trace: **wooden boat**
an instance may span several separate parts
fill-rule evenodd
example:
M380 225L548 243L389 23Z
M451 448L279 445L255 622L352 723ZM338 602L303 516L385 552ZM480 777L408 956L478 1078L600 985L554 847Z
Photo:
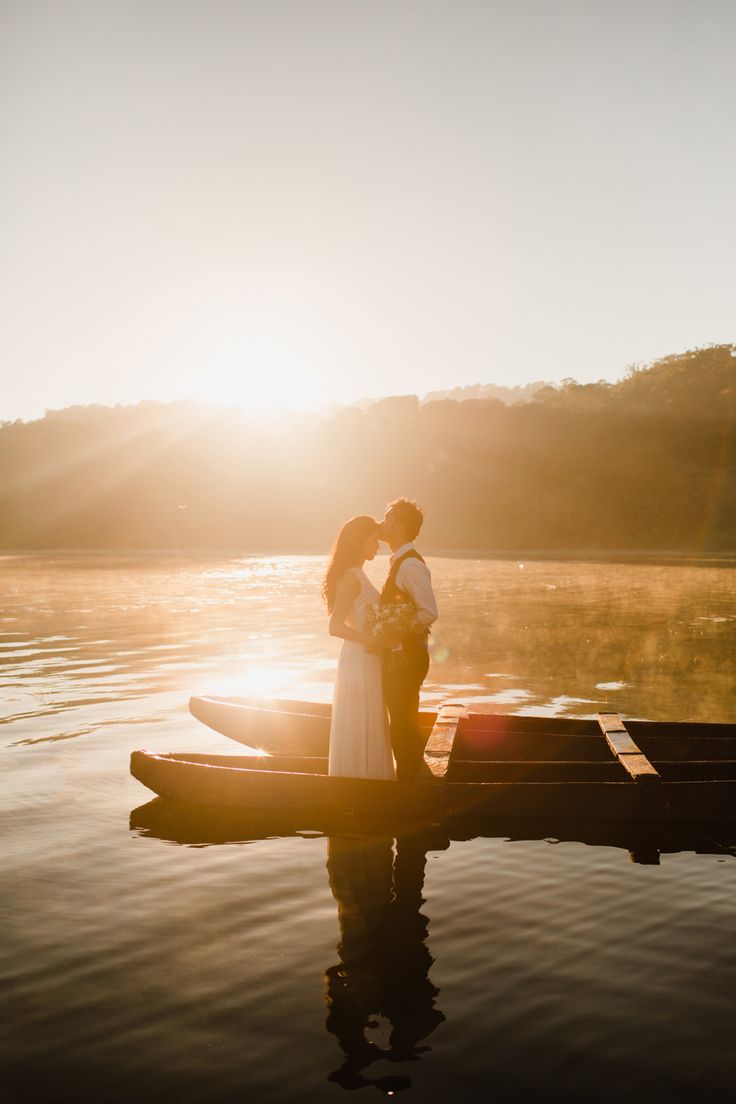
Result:
M423 770L412 785L379 780L330 777L326 773L330 706L309 703L193 699L192 712L216 730L268 753L261 756L133 752L131 773L159 796L200 805L257 809L300 810L416 818L431 822L466 816L554 816L645 820L736 821L736 725L622 721L617 714L600 714L594 719L568 719L469 713L463 706L448 703L436 713L422 713L420 720L427 735Z

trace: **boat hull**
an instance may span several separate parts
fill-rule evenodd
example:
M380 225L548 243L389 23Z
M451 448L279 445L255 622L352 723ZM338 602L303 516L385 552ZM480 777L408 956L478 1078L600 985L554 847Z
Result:
M323 773L266 770L262 767L226 766L200 755L194 762L191 756L158 755L136 750L131 757L131 774L159 796L200 805L237 808L292 810L319 809L329 813L352 812L434 818L442 815L441 794L433 788L381 780L330 777ZM210 757L221 760L228 757Z
M310 769L297 771L267 769L268 759L247 766L247 757L176 755L137 751L131 755L131 774L160 797L197 805L232 809L319 810L325 813L408 817L432 822L477 816L546 816L653 821L681 820L736 821L736 780L663 782L655 787L641 787L626 781L604 782L439 782L426 778L412 785L380 780L330 777L325 774L323 760L310 765Z
M329 740L331 705L264 699L229 699L214 697L191 697L189 705L191 715L213 730L237 742L258 750L305 756L327 755Z
M327 776L331 708L330 704L266 699L195 697L189 702L192 715L215 731L267 754L259 756L158 755L134 751L131 772L157 795L203 807L409 817L436 823L456 817L499 816L586 818L646 821L736 821L736 725L624 721L613 713L591 718L534 717L470 712L450 702L437 712L420 711L419 724L426 741L424 765L414 784Z

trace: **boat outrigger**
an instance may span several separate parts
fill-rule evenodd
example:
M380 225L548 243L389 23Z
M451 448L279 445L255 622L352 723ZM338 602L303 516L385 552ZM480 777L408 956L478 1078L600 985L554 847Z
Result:
M736 725L676 722L623 721L617 713L602 713L591 719L532 717L469 712L464 706L449 702L436 712L420 712L420 727L427 737L423 768L414 784L327 776L330 706L316 703L249 699L192 698L191 714L214 730L250 747L251 754L235 756L214 754L132 752L131 773L157 795L197 805L246 809L296 810L415 817L431 822L473 816L552 816L659 821L736 821Z

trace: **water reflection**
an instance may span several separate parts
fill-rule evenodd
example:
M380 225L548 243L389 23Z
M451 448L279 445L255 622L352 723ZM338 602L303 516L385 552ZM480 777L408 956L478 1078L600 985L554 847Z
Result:
M593 819L553 816L489 816L453 818L438 826L415 825L411 831L405 818L395 822L389 818L338 814L199 807L158 797L132 810L129 820L130 829L137 834L189 846L253 843L274 838L326 836L329 840L350 839L368 842L402 841L391 867L389 904L395 895L397 878L402 890L402 901L413 900L417 909L425 903L421 898L426 852L449 849L450 843L486 839L514 842L580 843L592 849L606 848L626 852L629 860L650 865L662 855L685 852L736 857L736 822L681 822ZM383 883L376 877L372 884L374 891ZM360 897L355 894L355 901L366 900L365 888ZM369 931L371 927L364 917L358 919ZM357 867L356 878L366 880Z
M668 978L674 951L698 963L714 935L704 914L698 927L692 925L694 867L679 868L690 871L686 894L677 881L660 882L673 868L666 863L651 881L648 868L663 856L693 851L731 864L736 854L736 825L661 824L545 818L482 818L453 821L442 827L410 830L405 822L322 814L197 808L156 798L130 813L130 826L137 834L199 848L212 845L273 843L275 837L327 837L327 874L337 908L339 960L324 971L325 1026L336 1047L321 1060L315 1075L347 1090L370 1087L389 1095L427 1082L427 1066L446 1067L445 1032L434 1033L445 1018L431 974L433 959L428 943L430 909L424 895L427 854L442 850L443 882L459 869L466 872L440 912L445 929L458 930L452 999L455 1033L478 1033L477 1015L459 1011L466 994L488 984L498 970L500 991L509 1005L508 1022L502 1005L488 1007L489 1023L521 1040L542 1049L553 1069L555 1047L570 1048L569 1020L581 1011L565 997L552 1007L549 1039L538 1033L526 1003L558 1001L558 968L572 985L588 985L586 966L580 962L580 940L598 954L598 937L608 946L611 915L624 937L619 941L623 957L607 988L588 998L585 988L577 990L605 1025L593 1030L589 1049L578 1040L581 1058L595 1071L598 1042L608 1041L619 1007L618 971L628 976L657 968ZM464 929L457 910L464 914L471 899L477 908L495 908L497 959L489 975L486 940ZM222 977L206 976L207 991L230 986L231 943L243 929L241 913L223 929L223 945L213 946L210 964ZM467 862L467 845L482 837L494 842L486 853L494 855L493 873L479 878L479 868ZM713 880L705 882L708 904L720 925L731 912L728 896L718 897ZM560 944L560 961L548 978L551 932ZM216 865L231 885L232 864L222 855ZM525 951L513 937L520 922L530 939ZM325 879L315 864L311 875L314 894ZM197 863L197 876L213 864ZM470 979L485 969L486 982ZM546 856L539 849L539 840L551 849ZM181 865L167 856L166 869ZM261 1016L259 1004L245 1014ZM280 890L289 899L291 883ZM667 925L666 950L660 938ZM713 1022L721 1022L717 1004ZM435 898L432 912L443 907Z
M329 837L327 865L330 887L337 903L340 938L337 948L340 961L325 972L328 1031L336 1036L345 1060L327 1079L351 1090L371 1085L388 1094L410 1087L409 1076L369 1076L368 1069L380 1059L399 1064L416 1060L431 1048L424 1042L445 1018L435 1003L439 991L428 978L433 959L427 946L428 918L420 912L427 850L450 846L448 837L420 830L397 836L395 846L392 838L338 835Z

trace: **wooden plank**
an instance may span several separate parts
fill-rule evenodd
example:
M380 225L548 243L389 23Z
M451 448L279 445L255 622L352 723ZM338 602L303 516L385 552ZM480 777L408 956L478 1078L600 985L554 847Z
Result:
M551 729L547 732L485 731L468 729L464 720L454 744L453 759L481 761L576 761L611 762L611 750L606 740L601 738L601 729L595 721L595 735L569 735L556 733ZM641 752L656 766L659 760L683 761L712 759L719 760L736 759L736 738L720 737L690 739L688 735L672 736L651 736L642 729L638 736L632 731L633 725L626 721L627 732ZM429 736L431 728L424 733L425 739Z
M642 736L653 737L666 737L679 739L698 740L703 738L716 739L724 738L731 739L736 738L736 724L730 723L682 722L627 721L626 725L627 729L635 740L639 740Z
M657 769L663 781L675 781L679 782L696 781L713 781L736 780L736 761L732 760L719 761L711 760L695 761L691 760L687 762L677 761L661 761L656 764Z
M615 713L599 713L597 717L599 725L606 736L609 732L627 732L626 728L619 715Z
M467 716L467 710L464 705L449 703L440 707L436 720L424 751L424 762L430 773L426 781L444 781L446 775L451 754L460 721Z
M726 738L703 738L691 739L685 736L677 737L660 737L640 736L635 738L643 753L656 765L658 761L701 761L712 760L719 761L736 760L736 739Z
M651 763L642 753L637 754L628 754L620 756L619 760L631 776L635 782L661 782L661 777L656 769Z
M463 722L455 742L454 757L465 760L492 761L506 760L513 761L576 761L611 762L611 753L597 726L595 735L569 736L550 733L481 732L467 731Z
M641 754L641 750L634 742L627 732L611 731L606 733L606 739L609 746L617 756Z
M511 714L500 714L469 712L462 731L470 733L477 731L512 733L545 733L555 732L561 735L584 735L599 736L600 730L595 719L578 719L551 717L520 716Z
M633 781L637 783L653 783L662 781L656 769L633 741L619 715L612 713L602 713L597 715L598 722L609 746L618 760L626 770Z
M503 783L521 784L535 782L566 782L578 784L588 782L608 782L628 785L628 777L621 764L609 755L606 762L554 762L472 761L458 760L456 749L447 776L447 781L454 783Z

